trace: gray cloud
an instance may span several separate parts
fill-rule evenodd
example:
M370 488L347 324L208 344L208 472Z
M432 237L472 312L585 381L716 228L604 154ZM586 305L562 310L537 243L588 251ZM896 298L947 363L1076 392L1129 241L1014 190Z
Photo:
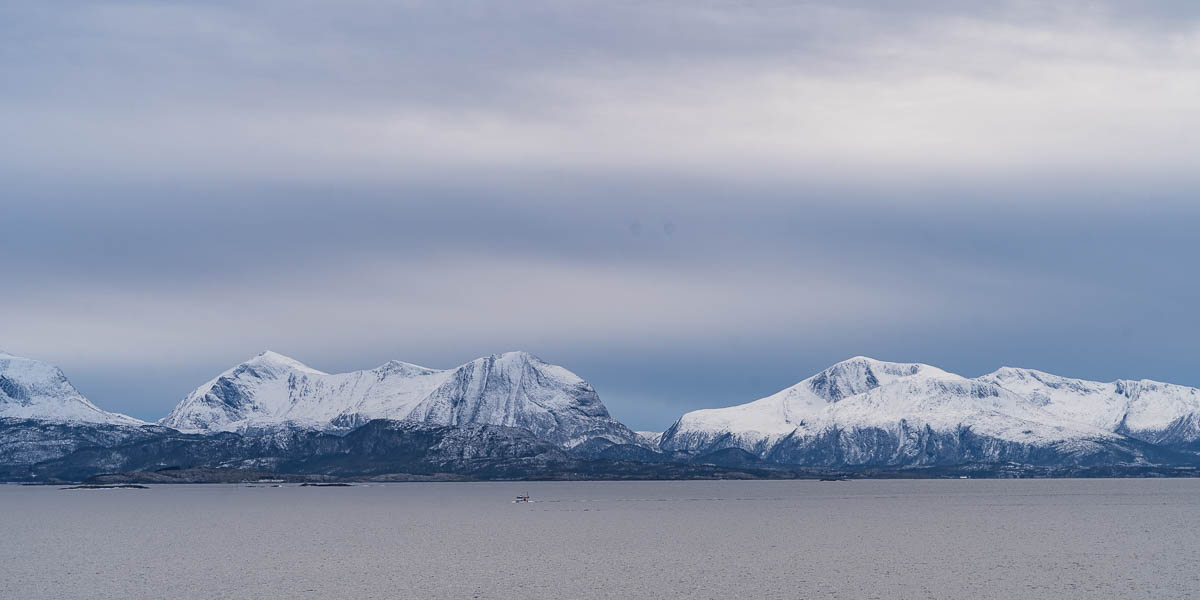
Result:
M616 415L637 427L662 428L682 410L752 400L852 354L931 362L969 375L1013 363L1094 378L1151 377L1196 385L1193 351L1200 286L1189 274L1197 243L1194 159L1200 116L1200 32L1194 3L1004 3L967 7L960 3L625 3L529 3L502 8L482 3L82 3L69 10L31 5L0 6L1 130L12 143L0 147L0 347L60 363L103 406L155 418L204 378L268 346L328 370L363 368L394 358L446 367L492 352L523 348L570 367L594 382Z
M671 171L739 176L809 177L868 168L890 177L932 171L1086 170L1098 166L1144 173L1191 171L1185 153L1196 132L1197 58L1200 48L1191 11L1177 4L1139 10L1097 3L1068 3L1049 8L1014 2L971 11L936 2L897 9L890 3L699 5L668 3L531 3L503 10L487 4L364 3L333 9L302 3L219 4L88 3L69 13L35 6L9 8L5 73L12 84L0 125L25 142L4 154L6 164L24 171L64 168L98 177L383 179L390 181L436 170L528 168Z

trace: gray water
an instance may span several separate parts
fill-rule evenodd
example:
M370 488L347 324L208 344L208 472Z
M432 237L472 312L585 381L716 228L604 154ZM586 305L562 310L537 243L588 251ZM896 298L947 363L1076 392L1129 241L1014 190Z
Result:
M0 599L125 598L965 598L1183 598L1200 596L1200 480L829 481L825 482L628 482L396 484L333 488L207 486L159 486L146 490L64 490L54 487L0 486ZM515 505L509 500L527 490L536 502Z

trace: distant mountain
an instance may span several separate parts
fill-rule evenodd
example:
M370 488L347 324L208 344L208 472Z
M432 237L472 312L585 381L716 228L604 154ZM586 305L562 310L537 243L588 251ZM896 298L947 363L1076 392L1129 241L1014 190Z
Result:
M1005 367L979 378L1019 393L1041 409L1059 419L1081 423L1157 445L1200 449L1200 389L1148 380L1120 380L1104 383L1062 377L1034 370Z
M1007 368L973 380L922 364L891 363L858 356L835 365L772 396L734 407L693 411L680 418L661 438L660 448L673 452L702 453L737 447L775 464L921 466L973 463L1076 464L1145 464L1195 458L1172 454L1196 443L1200 398L1195 389L1147 381L1104 384L1061 378L1034 371Z
M453 369L440 370L394 361L373 369L328 375L275 352L265 352L220 374L188 395L160 424L185 432L247 432L285 428L321 430L349 430L373 420L382 419L432 426L494 425L524 429L541 439L569 448L598 437L619 444L637 443L640 439L629 429L611 417L592 386L565 368L549 364L526 352L514 352L477 359Z
M192 393L158 426L99 409L80 394L56 366L3 354L0 358L0 480L80 479L104 472L187 468L286 469L325 474L413 473L476 477L515 477L580 470L588 476L605 476L597 455L607 450L611 454L657 455L638 436L610 416L591 386L569 371L522 352L488 356L447 371L393 361L372 370L330 375L273 352L265 352L223 373ZM615 467L637 476L640 467Z
M34 464L63 457L82 448L101 446L109 447L156 435L159 428L125 415L104 411L87 400L69 381L58 367L44 362L0 352L0 476L22 475Z
M84 423L129 426L146 425L145 422L121 414L103 411L88 400L73 386L59 368L51 364L10 354L0 350L0 418L17 419L28 419L57 423Z
M972 380L923 364L892 363L861 357L839 363L774 395L741 406L687 412L666 432L633 432L611 417L591 386L569 371L522 352L488 356L445 371L393 361L374 369L331 375L268 351L224 372L190 394L158 425L98 409L78 392L56 366L0 352L0 481L82 480L103 473L124 472L118 479L168 481L176 470L184 480L236 480L240 473L289 473L308 477L461 478L618 478L923 476L1063 476L1196 475L1200 463L1200 390L1149 381L1091 382L1009 367Z

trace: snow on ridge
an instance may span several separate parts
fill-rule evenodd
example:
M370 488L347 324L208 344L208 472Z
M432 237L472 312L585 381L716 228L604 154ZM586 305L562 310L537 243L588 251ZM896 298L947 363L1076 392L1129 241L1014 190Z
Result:
M1059 376L1035 370L1006 367L978 379L992 381L1025 395L1033 402L1052 414L1068 420L1085 423L1111 431L1145 432L1152 433L1170 428L1177 423L1200 415L1200 389L1143 379L1137 380L1120 379L1110 382L1099 382ZM1193 438L1200 439L1200 430ZM1191 435L1184 431L1182 435Z

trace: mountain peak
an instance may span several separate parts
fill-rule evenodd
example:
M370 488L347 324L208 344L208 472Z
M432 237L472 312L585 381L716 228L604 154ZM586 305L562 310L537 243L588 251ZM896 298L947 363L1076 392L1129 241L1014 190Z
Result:
M863 355L859 355L837 362L834 366L846 363L880 363L887 362L875 358Z
M10 353L0 349L0 359L11 361L27 361L33 363L49 364L23 356Z
M296 360L282 354L270 350L266 350L254 356L248 361L269 362L277 362L281 363L294 362L298 362Z
M263 366L301 371L318 374L323 374L322 372L312 368L297 360L270 350L266 350L258 354L239 365L254 366Z
M58 367L46 362L15 355L0 351L0 376L8 377L13 381L21 381L28 385L36 384L40 387L57 386L66 382L66 378Z
M482 368L492 369L500 372L517 373L522 371L528 367L540 368L549 365L531 353L523 351L510 351L505 353L494 354L471 361L467 364Z
M441 372L439 369L434 369L415 364L397 360L390 360L372 370L377 373L382 374L393 374L416 375L431 374Z
M982 381L995 383L1012 390L1027 393L1043 394L1047 391L1052 390L1073 391L1077 393L1092 393L1109 386L1109 384L1061 376L1039 370L1005 366L991 373L977 378Z
M863 356L857 356L832 365L804 382L813 393L829 402L836 402L847 397L857 395L899 379L920 374L937 377L951 374L931 366L919 363L894 363Z
M831 365L827 370L835 369L841 367L868 367L885 370L891 372L901 372L931 370L945 372L930 365L922 363L906 363L887 361L867 356L858 355Z
M518 351L511 351L498 354L494 354L488 357L498 361L513 362L542 362L538 357L526 351L516 350Z
M1050 378L1063 378L1040 370L1021 367L1003 366L988 375L997 377L1014 378L1036 377L1041 378L1045 377Z

